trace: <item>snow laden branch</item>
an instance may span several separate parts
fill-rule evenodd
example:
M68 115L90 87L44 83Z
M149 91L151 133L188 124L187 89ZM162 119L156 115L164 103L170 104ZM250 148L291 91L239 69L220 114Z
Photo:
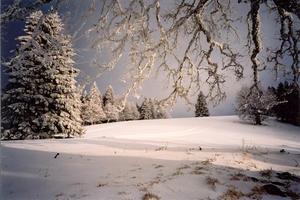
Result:
M99 20L88 32L96 38L93 42L92 47L101 51L108 47L111 49L111 58L108 62L101 65L100 69L112 70L125 52L129 51L130 62L129 73L127 77L131 82L127 95L131 92L135 92L141 84L153 71L162 72L172 82L172 88L170 94L160 102L165 105L172 105L178 97L184 98L189 103L189 95L192 90L199 91L201 87L205 84L209 86L208 98L216 103L225 98L225 94L222 88L222 84L226 82L222 71L229 70L233 70L236 78L240 79L243 75L243 68L239 61L240 55L233 50L229 44L218 41L217 32L212 30L217 27L216 21L224 20L228 24L230 18L228 17L224 7L228 5L215 0L207 0L191 1L183 0L175 5L173 9L167 12L162 12L160 0L147 1L133 0L126 3L114 0L104 2ZM221 58L222 64L216 59L216 55ZM207 10L214 10L214 13L208 13ZM218 9L222 10L218 15ZM230 25L228 28L233 29Z
M259 16L260 0L251 0L251 8L248 15L251 19L251 28L252 29L248 30L249 35L248 36L248 40L252 40L253 41L249 43L254 45L251 54L250 58L251 58L253 74L253 85L250 90L251 92L253 87L254 88L258 91L260 91L258 86L259 82L258 71L259 73L259 68L260 64L257 58L257 56L259 53L261 49L260 32L260 21ZM249 48L253 47L251 45L250 44ZM250 28L250 26L247 27Z
M3 25L11 21L18 20L25 20L29 15L35 11L39 10L42 6L53 1L54 0L36 0L27 2L27 5L24 1L18 0L13 0L13 2L6 8L4 10L1 14L1 25Z
M284 68L285 64L283 63L283 59L284 55L290 56L292 61L290 65L293 77L293 81L294 85L299 87L298 80L299 82L300 70L300 56L299 58L300 53L299 49L300 41L300 29L298 26L298 31L293 18L293 16L283 8L279 6L276 6L280 22L280 36L279 40L281 41L280 46L277 50L273 51L269 59L270 62L274 62L274 69L277 75L280 69ZM299 17L300 15L300 5L299 3L297 16Z

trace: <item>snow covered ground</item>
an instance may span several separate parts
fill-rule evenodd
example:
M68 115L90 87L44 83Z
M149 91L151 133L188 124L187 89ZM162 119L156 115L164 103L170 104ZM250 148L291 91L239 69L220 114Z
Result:
M255 126L241 122L236 116L224 117L192 118L122 122L89 126L84 137L75 139L11 141L1 142L1 199L88 199L129 200L142 199L146 193L153 193L163 200L236 199L298 199L300 194L300 127L284 124L271 120L262 126Z

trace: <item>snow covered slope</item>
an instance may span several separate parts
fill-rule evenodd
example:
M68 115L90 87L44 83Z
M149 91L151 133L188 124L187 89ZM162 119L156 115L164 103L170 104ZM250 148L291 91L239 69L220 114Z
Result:
M284 199L297 198L300 193L298 176L300 175L300 127L279 123L271 120L262 126L255 126L242 122L235 116L229 117L217 117L132 121L88 126L86 135L82 138L54 140L16 141L6 141L1 143L1 198L6 199L143 199L143 195L149 192L154 193L162 199L243 199L252 198L275 199ZM281 172L289 172L282 175Z

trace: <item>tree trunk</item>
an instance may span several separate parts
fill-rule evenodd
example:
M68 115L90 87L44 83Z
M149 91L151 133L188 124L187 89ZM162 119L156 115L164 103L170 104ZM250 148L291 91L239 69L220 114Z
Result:
M261 121L261 117L260 114L256 113L258 114L255 114L255 124L258 125L262 125Z

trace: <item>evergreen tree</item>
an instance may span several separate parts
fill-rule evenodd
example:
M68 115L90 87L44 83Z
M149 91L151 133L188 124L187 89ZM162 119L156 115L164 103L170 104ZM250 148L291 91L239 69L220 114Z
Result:
M274 107L274 111L277 118L278 119L282 121L298 125L300 124L299 120L300 112L300 96L299 88L293 84L289 84L286 80L284 83L279 83L279 84L275 92L276 95L279 101L282 102Z
M158 101L154 99L155 100L150 101L150 103L153 115L153 119L164 119L168 118L168 114L164 107L160 105Z
M137 108L136 105L129 102L126 102L124 109L122 111L119 116L120 116L119 119L120 120L122 121L135 120L139 119L139 113Z
M111 102L106 102L105 106L104 107L104 111L106 115L106 118L107 122L114 122L118 121L119 117L119 112L116 106L115 105L110 103Z
M148 101L149 107L151 112L151 116L150 119L157 119L157 108L156 104L155 104L153 99L151 98L149 98Z
M114 93L113 89L111 85L109 85L104 95L103 100L103 104L104 106L109 103L113 105L115 105Z
M101 94L95 82L94 83L88 95L84 96L83 99L82 113L81 114L83 122L88 125L93 124L100 123L106 119L106 115L103 109L102 103L102 99Z
M124 108L119 114L119 119L120 121L124 121L133 120L134 118L131 107L127 101Z
M26 20L25 31L26 35L18 37L17 40L19 41L20 45L17 50L16 55L9 63L5 63L7 67L3 70L9 75L8 83L7 86L3 89L1 103L1 126L2 138L7 139L24 139L28 137L32 137L36 138L38 136L33 131L33 122L35 113L32 112L28 101L28 96L32 97L31 92L30 84L34 74L28 72L34 67L30 64L31 60L27 61L25 53L26 53L28 58L30 51L25 48L32 48L32 42L31 44L32 36L33 32L37 25L43 13L39 11L31 14Z
M153 117L153 113L151 109L151 105L149 99L147 98L145 98L141 106L140 107L140 119L152 119Z
M204 117L209 116L209 111L207 106L206 99L203 93L202 92L201 90L198 96L197 101L195 105L195 116L198 117Z
M169 118L169 116L167 112L163 106L157 105L156 108L156 119L165 119Z
M133 119L134 120L138 120L140 118L140 114L138 110L137 104L131 104L131 108Z
M106 115L106 121L109 122L114 122L119 120L119 111L117 107L120 102L121 101L117 99L117 101L115 98L114 91L111 85L109 85L103 97L103 108Z
M163 106L159 105L159 103L157 100L149 98L145 98L141 106L136 105L135 108L136 109L139 111L140 115L140 119L163 119L168 118L168 114Z
M270 113L270 112L274 106L275 106L279 103L277 100L276 96L268 91L265 91L262 89L257 90L257 88L253 88L243 87L238 94L237 99L237 104L236 111L240 118L244 120L248 120L256 124L257 125L261 125L262 121L264 121Z
M8 139L45 138L53 137L56 134L61 134L65 137L69 137L73 135L80 135L84 132L81 126L80 109L81 105L80 96L75 85L76 83L75 78L80 72L72 67L74 62L72 59L74 52L71 46L70 37L63 35L63 25L57 13L51 13L44 16L40 11L31 14L26 23L25 31L26 35L18 38L20 45L14 58L8 63L6 72L9 74L9 83L3 92L2 101L2 116L3 138Z

